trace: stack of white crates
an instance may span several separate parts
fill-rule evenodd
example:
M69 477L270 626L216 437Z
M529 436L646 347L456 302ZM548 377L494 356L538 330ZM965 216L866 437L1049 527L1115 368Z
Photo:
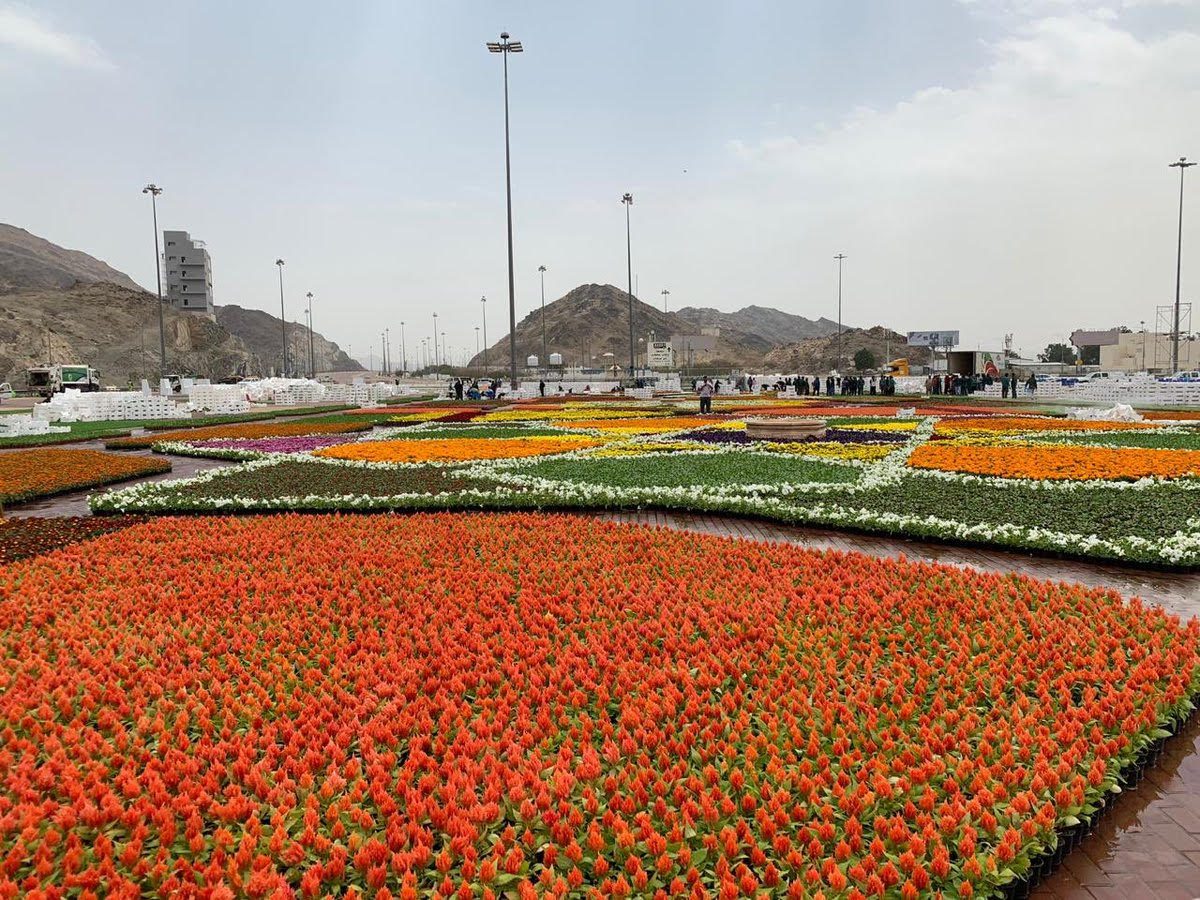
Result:
M165 419L174 418L185 418L189 415L185 407L176 404L170 397L148 396L140 392L103 392L85 393L74 390L68 390L63 393L53 395L47 402L34 407L33 417L47 421L79 422L94 421Z
M250 410L251 406L242 388L238 385L222 385L198 384L192 387L188 407L191 411L204 411L211 414L221 415L242 413Z
M43 435L69 432L71 428L51 425L49 421L44 419L39 419L27 414L12 414L0 416L0 438L6 438L36 435Z

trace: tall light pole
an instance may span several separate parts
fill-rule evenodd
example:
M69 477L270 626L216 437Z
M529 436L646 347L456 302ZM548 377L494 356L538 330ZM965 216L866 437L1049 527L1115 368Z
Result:
M438 313L433 311L433 336L432 340L433 344L433 354L435 373L436 377L436 370L439 364L438 355L437 337L438 333L437 323Z
M625 205L627 225L627 266L628 288L629 336L630 374L632 380L635 376L634 314L634 307L631 260L630 211L633 201L632 193L626 192L620 201Z
M542 336L543 351L541 361L542 367L548 366L546 329L545 318L545 302L544 275L548 268L543 265L538 268L541 278L541 314Z
M281 308L282 356L282 377L286 378L288 369L288 352L286 336L286 321L284 307L284 293L282 272L285 262L282 258L275 260L279 273L280 296Z
M143 189L143 193L151 195L155 246L156 272L156 278L158 302L158 311L160 338L160 364L159 368L160 382L165 378L166 364L165 337L165 327L161 280L161 265L156 210L156 198L164 190L151 182Z
M310 290L306 295L308 302L309 347L310 369L310 378L315 379L315 360L312 321L312 304L313 294Z
M1184 173L1186 168L1196 165L1196 162L1189 162L1186 157L1180 157L1179 161L1171 163L1169 167L1177 167L1180 171L1179 211L1178 224L1176 285L1173 324L1172 349L1172 375L1179 371L1180 312L1180 299L1183 201L1184 191Z
M474 329L475 333L476 347L476 357L478 357L480 350L479 339L480 341L480 331L479 326L475 326Z
M443 365L449 365L449 363L446 348L446 335L445 331L441 331L442 345L442 354L441 356Z
M311 308L306 308L302 311L305 316L306 324L309 334L311 335L312 318L311 313ZM312 368L312 344L310 340L309 345L309 366L306 367L306 371L309 372L309 377L312 378L311 372Z
M385 327L385 369L389 375L393 372L392 361L390 354L390 327Z
M488 52L501 54L503 58L504 84L506 191L507 207L508 267L510 327L510 370L511 388L515 391L517 387L515 296L513 256L511 182L509 109L508 94L508 69L507 62L509 53L523 53L523 47L520 41L513 41L507 32L502 32L499 42L487 42Z
M486 375L488 368L488 344L486 326L486 296L481 297L482 318L483 340L483 362L484 374Z
M401 368L402 372L407 373L408 369L406 359L405 322L402 320L400 324L401 330L402 367Z
M847 256L843 253L839 253L834 257L838 262L838 348L837 369L840 375L842 371L843 346L842 327L842 265L843 261Z
M667 298L671 292L667 289L663 289L661 292L663 299L664 304L663 308L665 313L667 313Z
M1146 335L1145 320L1140 320L1142 343L1142 359L1140 371L1145 371L1146 347Z

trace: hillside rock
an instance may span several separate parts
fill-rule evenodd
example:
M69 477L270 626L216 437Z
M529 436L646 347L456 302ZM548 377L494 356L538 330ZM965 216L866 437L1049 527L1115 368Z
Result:
M837 333L837 323L826 318L813 320L776 309L754 305L749 305L729 314L712 308L683 307L675 312L678 318L693 325L696 330L703 327L715 327L758 337L774 346Z
M889 361L900 358L907 358L911 366L929 363L928 349L906 346L906 336L881 326L876 326L869 329L852 328L843 330L842 343L844 357L843 372L854 373L854 356L863 347L874 354L879 369ZM763 365L765 371L800 374L821 375L837 369L838 353L838 339L836 331L831 335L794 342L774 349L765 355Z
M99 369L104 385L127 386L131 379L135 385L144 376L154 382L158 373L159 348L158 299L152 294L108 283L79 283L66 290L47 290L0 294L0 380L11 382L16 389L24 388L26 368L50 361L84 363ZM166 307L164 320L169 371L217 379L254 372L256 358L245 343L214 322Z
M142 289L126 275L83 252L66 249L15 226L0 223L0 293L28 290L68 289L77 283L111 283L134 291Z
M629 298L626 290L610 285L589 284L580 286L545 307L547 353L562 353L566 365L576 365L582 359L589 365L601 366L615 363L626 369L629 358ZM705 357L703 364L713 366L742 366L757 363L776 343L761 336L723 327L714 353ZM634 298L635 341L638 355L645 351L638 339L668 339L674 334L695 334L699 328L674 313L667 313ZM516 329L518 366L522 368L528 355L542 356L542 319L539 307L519 321ZM489 370L502 371L508 368L509 346L506 329L501 328L505 335L487 350ZM507 321L507 306L503 302L489 305L489 318L494 324L501 315ZM480 353L469 362L472 367L483 366L484 354ZM613 353L611 360L604 353Z
M281 363L281 334L279 318L260 310L244 308L235 304L216 306L216 320L219 325L242 340L252 351L257 361L257 370L264 372L270 369L279 370ZM313 353L316 363L315 372L344 371L357 371L363 368L360 363L352 359L336 344L313 331ZM289 367L298 372L307 372L309 355L308 327L290 321L287 326Z

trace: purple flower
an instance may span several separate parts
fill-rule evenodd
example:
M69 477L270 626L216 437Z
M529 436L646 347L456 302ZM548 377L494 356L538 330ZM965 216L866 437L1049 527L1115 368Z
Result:
M294 453L309 452L326 447L349 442L356 438L345 435L301 435L253 439L247 438L235 438L213 439L196 442L197 446L215 449L249 451L268 453Z
M848 443L901 443L905 438L903 434L848 429L828 428L824 438L808 438L788 443L806 443L825 442ZM734 431L722 429L701 429L682 434L679 439L718 444L729 444L750 445L762 443L765 441L749 437L744 431Z

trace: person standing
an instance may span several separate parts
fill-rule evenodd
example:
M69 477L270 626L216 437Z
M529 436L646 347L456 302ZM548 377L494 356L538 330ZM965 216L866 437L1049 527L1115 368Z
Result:
M711 413L712 403L712 397L714 392L714 388L708 376L705 376L697 391L699 398L699 410L702 415Z
M544 380L539 380L539 396L544 398L545 394L545 390L546 386Z

